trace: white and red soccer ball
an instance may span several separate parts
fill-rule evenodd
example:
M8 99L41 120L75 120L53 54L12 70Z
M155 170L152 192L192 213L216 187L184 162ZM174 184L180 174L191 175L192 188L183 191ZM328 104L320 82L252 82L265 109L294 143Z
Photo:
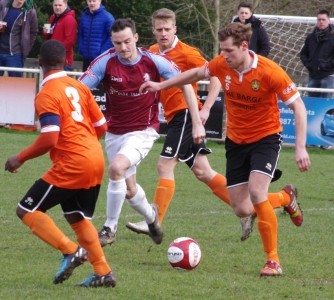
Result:
M187 237L181 237L176 239L170 244L168 248L167 253L168 260L172 267L176 269L187 270L191 270L197 267L200 262L201 258L201 250L199 245L194 239Z

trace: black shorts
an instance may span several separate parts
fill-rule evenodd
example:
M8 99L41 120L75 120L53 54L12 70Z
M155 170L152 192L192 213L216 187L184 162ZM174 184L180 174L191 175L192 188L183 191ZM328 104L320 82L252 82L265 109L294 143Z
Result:
M190 114L188 110L183 110L176 114L172 120L167 124L167 129L165 141L162 151L160 156L164 158L171 159L178 156L179 161L185 162L191 169L198 153L203 154L208 154L212 153L211 149L207 148L204 142L197 144L194 143L192 135L192 123Z
M226 157L226 170L227 186L229 187L241 184L248 183L250 172L259 172L267 175L272 178L276 169L281 148L282 142L281 134L276 134L270 135L256 142L248 144L237 144L227 138L225 139Z
M60 204L64 213L64 214L79 213L84 217L88 219L91 219L95 210L95 206L99 195L100 185L87 189L70 189L60 188L50 184L39 178L28 191L19 204L21 208L29 212L37 210L44 212L57 205Z

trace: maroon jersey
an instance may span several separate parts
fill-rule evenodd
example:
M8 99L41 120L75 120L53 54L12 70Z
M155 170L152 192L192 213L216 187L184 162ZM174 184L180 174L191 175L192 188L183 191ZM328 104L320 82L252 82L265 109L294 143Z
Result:
M139 88L141 84L148 80L160 82L160 78L168 79L174 76L180 72L173 62L165 55L154 54L143 48L138 48L139 56L133 63L125 63L112 48L99 56L93 61L85 73L81 76L79 80L92 89L102 82L107 96L106 109L105 117L108 123L108 132L115 134L122 134L139 130L143 130L149 127L153 127L158 131L159 127L158 114L158 109L159 93L139 93Z

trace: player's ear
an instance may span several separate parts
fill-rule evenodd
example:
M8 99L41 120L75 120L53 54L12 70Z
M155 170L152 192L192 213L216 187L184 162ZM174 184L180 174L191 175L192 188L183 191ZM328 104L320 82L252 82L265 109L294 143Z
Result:
M241 46L242 48L248 50L249 48L249 43L246 41L242 41Z

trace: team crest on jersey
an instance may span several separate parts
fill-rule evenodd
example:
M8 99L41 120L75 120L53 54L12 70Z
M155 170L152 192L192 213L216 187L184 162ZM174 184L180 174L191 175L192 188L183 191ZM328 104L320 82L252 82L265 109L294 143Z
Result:
M254 91L258 91L260 88L260 82L258 80L254 80L251 82L251 86Z
M150 75L147 73L145 73L143 77L144 82L150 81Z
M225 90L229 90L231 82L231 76L227 75L225 78Z

